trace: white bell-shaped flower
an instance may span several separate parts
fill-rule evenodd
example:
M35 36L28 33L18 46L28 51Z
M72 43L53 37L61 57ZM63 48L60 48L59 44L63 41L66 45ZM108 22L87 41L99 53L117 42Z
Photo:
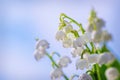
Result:
M60 40L64 40L66 37L66 35L63 31L59 30L61 31L57 31L56 35L56 39L59 41Z
M34 56L37 61L44 57L44 56L46 53L45 49L36 49L34 53ZM41 48L42 48L42 47L41 46Z
M60 79L63 75L63 72L61 68L57 68L55 69L52 71L51 71L50 75L52 80L54 80L59 79L60 80Z
M86 41L85 41L83 36L80 36L80 37L73 41L73 47L75 48L84 46L86 43Z
M101 41L102 32L100 31L93 31L91 35L92 41L96 43L102 42Z
M104 54L99 54L98 60L98 64L100 64L100 65L108 63L114 61L115 58L114 57L111 53L102 53Z
M100 19L96 19L96 23L95 21L97 28L97 30L99 30L103 27L105 26L105 21L104 20L99 18Z
M73 31L73 28L71 24L69 22L65 21L66 26L63 28L63 30L65 33L69 33L72 29Z
M73 57L80 56L81 56L82 53L84 49L83 47L79 47L75 48L72 48L72 49L71 53Z
M83 40L84 39L86 43L88 43L92 41L91 37L91 33L87 32L86 32L81 36L83 36Z
M92 24L88 24L86 30L86 32L90 32L91 33L94 29L93 25Z
M98 56L100 55L96 54L92 54L88 56L88 60L89 64L97 63L98 61Z
M120 78L120 73L119 72L116 68L112 67L110 68L108 68L105 73L107 80L116 80L119 76Z
M77 59L76 64L76 69L81 69L82 70L86 68L89 68L88 61L85 59Z
M67 37L73 41L74 39L75 41L75 35L72 33L67 33Z
M71 47L73 43L71 39L66 39L62 41L64 49L65 48L70 48Z
M49 43L45 40L38 40L36 43L36 49L39 49L39 47L42 47L46 49L49 48Z
M58 65L61 67L67 67L69 63L71 63L72 62L70 58L67 56L65 56L59 59L61 60L58 61Z
M79 80L93 80L91 76L85 73L81 75L80 75L78 79Z
M90 53L87 53L87 52L83 54L83 58L86 59L88 59L88 56L90 56Z
M109 32L105 30L103 31L102 32L102 39L100 39L104 42L111 40L112 38L111 34L107 33Z

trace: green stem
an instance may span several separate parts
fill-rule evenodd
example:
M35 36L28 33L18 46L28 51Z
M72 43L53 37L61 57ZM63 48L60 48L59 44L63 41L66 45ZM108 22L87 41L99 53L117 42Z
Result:
M100 72L100 68L98 64L95 64L95 67L97 75L98 80L102 80L100 75L101 73Z
M83 25L78 23L78 22L71 18L66 15L67 14L62 13L61 16L60 20L63 20L61 19L63 15L65 17L63 18L68 18L69 19L74 23L79 26L81 31L82 31L82 33L83 35L85 31L83 27L81 26Z
M56 63L52 57L53 56L50 56L47 52L46 54L53 64L58 68L60 67L56 64ZM67 80L69 80L69 78L63 73L64 78Z
M94 49L95 47L93 43L94 42L90 42L90 44L92 48L92 53L94 53Z

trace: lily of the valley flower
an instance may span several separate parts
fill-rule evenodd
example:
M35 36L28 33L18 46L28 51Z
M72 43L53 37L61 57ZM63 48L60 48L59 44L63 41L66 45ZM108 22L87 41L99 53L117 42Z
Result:
M72 48L72 49L71 53L73 57L80 56L81 56L82 53L84 49L83 47L79 47L75 48Z
M94 29L93 25L89 23L87 26L86 31L87 32L91 33Z
M112 67L110 68L108 68L105 73L107 80L116 80L119 76L120 78L120 73L119 72L116 68Z
M114 57L111 53L102 53L104 54L99 54L98 60L98 64L100 64L100 65L108 63L114 61L115 58Z
M59 30L58 32L57 30L56 37L56 38L58 41L63 40L66 38L66 34L61 30Z
M58 65L61 67L67 67L70 62L71 64L71 59L67 56L65 56L59 59L61 60L58 61Z
M63 30L65 33L69 33L72 29L73 31L73 28L71 24L69 22L65 21L66 26L64 26Z
M101 40L104 42L106 42L112 39L112 37L110 33L107 32L109 31L104 30L103 32L102 30L102 35Z
M76 64L76 69L78 69L82 70L86 68L89 68L88 61L85 59L77 59Z
M80 75L78 79L79 80L93 80L91 76L85 73L81 75Z
M88 43L92 41L91 38L91 34L87 32L86 32L83 34L75 40L73 42L73 46L74 48L81 47Z
M42 49L36 49L34 53L34 56L37 61L44 57L45 53L46 55L46 50Z
M71 39L67 39L62 41L64 49L65 48L70 48L71 47L73 43Z
M97 25L97 30L99 30L103 27L105 26L105 21L104 20L99 18L100 19L96 19L95 21L96 27Z
M98 43L102 40L101 39L102 34L101 36L102 31L93 31L91 35L92 41L96 43Z
M41 47L45 49L49 48L49 43L45 40L38 40L36 43L36 49L40 49L38 48Z
M52 80L54 80L59 79L60 80L60 79L63 75L63 72L61 68L57 68L55 69L52 71L51 71L50 75Z
M87 59L89 64L97 63L98 59L98 56L100 55L96 54L90 54L92 55L88 55Z
M41 59L43 56L44 58L44 56L46 53L46 49L49 48L49 43L45 40L38 40L36 43L36 49L34 53L34 56L37 61Z
M91 33L92 32L94 31L94 27L96 27L96 31L99 31L103 29L101 28L105 26L105 21L104 20L99 18L100 19L95 19L94 22L94 24L88 23L86 31Z
M92 41L91 36L92 35L88 32L86 32L82 35L86 43L88 43Z
M86 43L83 36L80 37L73 41L73 47L75 48L84 46Z

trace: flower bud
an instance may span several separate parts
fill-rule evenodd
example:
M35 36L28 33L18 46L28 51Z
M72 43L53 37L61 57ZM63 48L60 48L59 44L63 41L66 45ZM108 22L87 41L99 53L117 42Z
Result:
M119 71L115 68L113 67L109 68L108 68L105 73L107 80L116 80L120 75Z

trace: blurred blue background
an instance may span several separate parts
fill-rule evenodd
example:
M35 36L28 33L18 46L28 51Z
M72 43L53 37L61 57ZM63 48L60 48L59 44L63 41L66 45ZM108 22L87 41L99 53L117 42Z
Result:
M114 53L115 56L119 59L120 59L120 47L120 21L120 1L118 0L55 0L5 0L0 0L0 80L50 80L50 78L49 74L52 69L50 65L51 65L49 59L45 57L38 62L34 59L33 53L35 49L35 38L38 37L41 39L46 39L51 44L50 47L51 47L48 51L48 52L57 51L63 55L70 55L70 58L71 57L69 49L64 49L60 43L56 41L54 37L58 27L59 21L59 16L61 12L65 13L69 16L82 23L83 23L83 26L87 26L86 25L90 10L91 10L93 6L97 12L99 17L103 18L106 22L106 27L109 32L113 35L113 40L108 44ZM68 76L70 76L73 72L76 73L81 73L81 71L77 71L73 70L75 69L74 62L73 65L71 65L67 68L64 69Z

